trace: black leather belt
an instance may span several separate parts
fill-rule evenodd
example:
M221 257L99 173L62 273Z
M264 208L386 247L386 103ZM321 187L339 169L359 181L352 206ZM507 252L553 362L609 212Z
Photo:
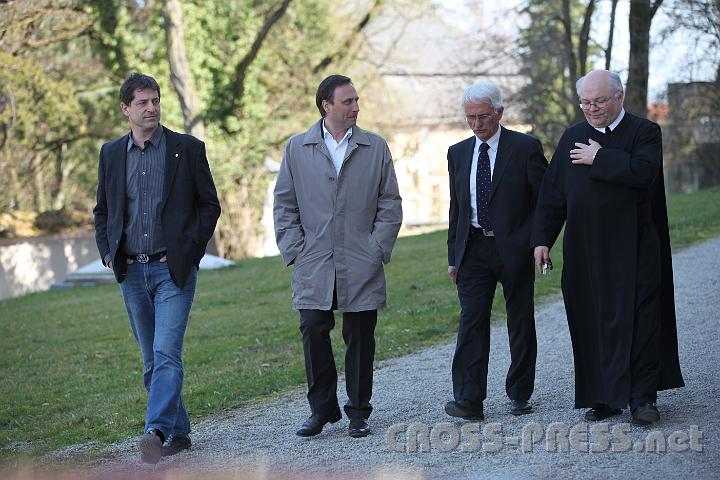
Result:
M138 262L143 264L159 260L168 253L166 251L162 251L154 254L149 255L145 254L131 255L130 257L135 259Z
M493 237L495 236L493 231L491 230L486 230L482 228L476 228L472 226L470 226L470 234L472 235L476 235L489 237Z

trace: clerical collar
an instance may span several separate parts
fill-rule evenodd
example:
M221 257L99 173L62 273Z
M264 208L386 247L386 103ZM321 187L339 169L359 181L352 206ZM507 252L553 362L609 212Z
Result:
M621 111L617 118L609 125L608 126L612 132L613 131L617 128L617 127L623 118L625 114L624 108L621 108ZM603 133L606 133L605 127L602 128L592 127L599 131Z

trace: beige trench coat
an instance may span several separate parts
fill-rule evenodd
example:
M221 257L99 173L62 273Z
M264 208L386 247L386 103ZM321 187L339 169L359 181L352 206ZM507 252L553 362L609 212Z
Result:
M386 304L386 287L383 265L388 263L402 220L401 200L390 151L383 137L354 126L339 176L322 137L320 120L307 131L294 136L288 141L274 191L274 225L277 244L286 265L294 265L292 277L293 309L331 310L333 300L333 289L337 288L337 309L342 312L355 312L383 308Z

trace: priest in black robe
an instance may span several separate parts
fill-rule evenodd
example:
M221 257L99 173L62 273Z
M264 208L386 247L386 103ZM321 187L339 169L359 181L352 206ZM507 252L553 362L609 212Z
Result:
M549 253L564 224L562 288L574 355L575 379L575 408L590 408L584 415L587 420L601 420L620 413L629 406L635 424L648 425L660 419L656 405L657 391L684 386L678 358L672 265L662 167L662 137L658 124L626 112L623 107L623 86L617 74L603 70L596 70L577 80L577 91L586 121L568 128L561 138L542 183L533 224L532 241L536 266L540 272L544 265L552 267Z

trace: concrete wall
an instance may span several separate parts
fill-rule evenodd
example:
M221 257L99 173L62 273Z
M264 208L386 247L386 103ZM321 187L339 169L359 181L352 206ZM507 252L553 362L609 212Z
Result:
M99 258L93 232L84 234L58 235L22 239L0 240L0 300L17 296L27 293L46 290L54 283L64 281L68 272L76 269Z
M716 81L668 84L668 98L669 116L667 125L663 127L666 179L669 193L690 192L720 184L720 115L717 110L720 106L720 90Z

